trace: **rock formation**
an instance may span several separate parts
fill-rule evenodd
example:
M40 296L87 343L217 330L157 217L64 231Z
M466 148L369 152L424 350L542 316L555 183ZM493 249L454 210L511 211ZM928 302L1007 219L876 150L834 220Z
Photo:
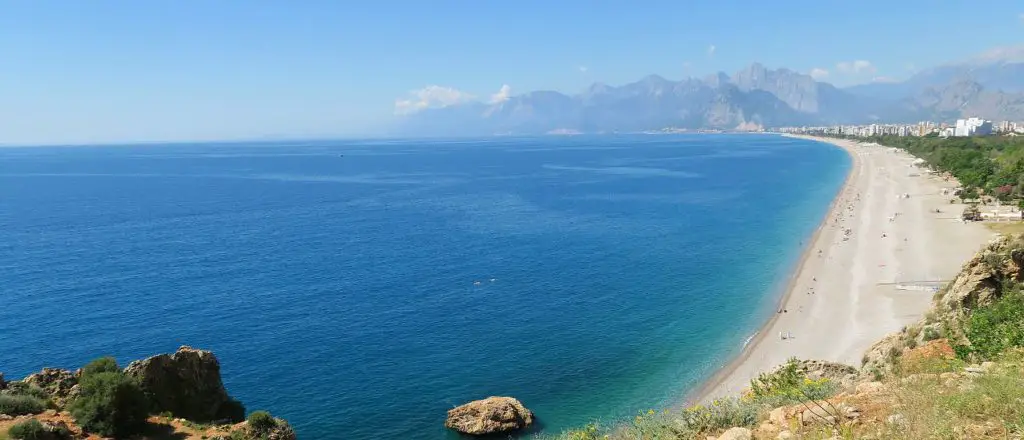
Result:
M45 368L38 373L32 374L24 378L21 382L41 389L48 394L53 401L58 407L62 407L67 404L76 393L77 377L70 371L61 369L49 368Z
M138 380L141 387L151 403L153 412L158 413L168 411L175 416L197 422L226 421L238 422L244 418L244 407L228 395L221 380L219 362L211 352L183 346L173 354L162 354L139 361L132 362L125 370L125 374Z
M533 423L533 414L516 399L509 397L490 397L486 399L474 401L449 410L445 424L446 427L462 433L474 435L482 435L512 431L524 428Z

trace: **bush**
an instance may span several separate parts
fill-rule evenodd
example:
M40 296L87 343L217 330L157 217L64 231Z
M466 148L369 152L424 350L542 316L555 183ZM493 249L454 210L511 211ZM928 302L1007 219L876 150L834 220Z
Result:
M43 412L46 408L46 401L29 395L11 394L0 395L0 414L5 414L14 416L21 415L37 414Z
M13 439L26 440L44 440L49 438L49 433L38 420L30 419L23 422L18 423L12 426L8 431L9 437Z
M837 384L825 378L813 380L807 377L799 368L798 361L794 358L790 358L784 366L771 373L761 373L758 378L751 381L749 400L767 405L780 405L810 400L817 400L833 395L838 388Z
M137 384L119 372L101 372L82 377L79 384L81 395L70 405L70 411L75 420L84 430L105 436L121 438L130 436L139 432L145 427L148 405L145 396Z
M121 369L113 357L108 356L95 359L82 368L82 375L83 377L99 373L110 372L121 372Z
M30 396L45 401L49 400L50 397L45 390L37 386L28 384L23 382L12 382L8 384L8 388L2 392L2 394L11 395L17 395Z
M262 434L266 434L273 430L277 425L277 420L266 411L255 411L247 417L247 421L248 427L253 433L258 435Z
M970 343L970 346L959 346L955 347L958 356L964 359L975 357L983 359L992 359L1008 348L1024 346L1024 295L1019 290L1005 295L997 301L989 305L976 309L971 315L965 326L964 333Z

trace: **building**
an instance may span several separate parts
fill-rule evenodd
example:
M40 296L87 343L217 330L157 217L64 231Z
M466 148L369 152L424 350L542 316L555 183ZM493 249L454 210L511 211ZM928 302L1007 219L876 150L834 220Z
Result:
M957 119L953 135L959 137L975 136L988 135L992 133L992 122L973 117L966 119Z

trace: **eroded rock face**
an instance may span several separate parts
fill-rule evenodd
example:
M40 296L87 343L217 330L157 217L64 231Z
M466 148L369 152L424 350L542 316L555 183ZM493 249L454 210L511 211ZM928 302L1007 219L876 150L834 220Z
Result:
M294 431L286 421L282 419L276 418L276 426L268 433L266 435L265 439L270 440L296 440L296 435ZM262 439L263 437L257 437Z
M141 387L151 402L153 412L169 411L175 416L198 422L225 421L237 422L244 419L244 407L228 395L221 380L219 362L211 352L183 346L173 354L162 354L131 363L125 370L125 374L138 380Z
M69 403L73 395L73 390L77 384L78 379L71 371L53 368L45 368L41 371L30 375L24 378L21 382L38 387L47 393L56 405L62 407Z
M512 431L522 429L533 423L533 414L516 399L509 397L490 397L486 399L474 401L449 410L445 424L446 427L462 433L474 435L481 435Z

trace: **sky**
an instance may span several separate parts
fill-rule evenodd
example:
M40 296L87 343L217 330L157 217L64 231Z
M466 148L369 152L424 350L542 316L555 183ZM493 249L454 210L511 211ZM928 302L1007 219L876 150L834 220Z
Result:
M735 71L753 62L796 70L840 86L906 78L920 69L967 58L990 48L1024 44L1024 4L1017 0L967 1L875 0L849 1L793 0L641 1L564 0L472 1L247 0L47 1L0 0L0 145L363 136L377 133L399 114L465 100L490 100L541 89L577 93L596 81L618 86L654 73L672 79Z

